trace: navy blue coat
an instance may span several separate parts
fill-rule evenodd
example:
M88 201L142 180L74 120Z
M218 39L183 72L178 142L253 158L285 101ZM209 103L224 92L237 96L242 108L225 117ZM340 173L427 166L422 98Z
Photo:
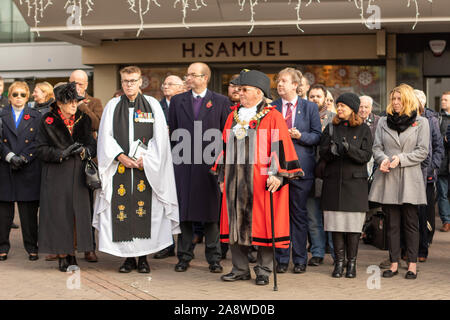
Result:
M190 134L190 143L185 141L180 141L181 144L177 147L177 141L171 141L173 152L174 168L180 216L180 221L215 222L219 222L219 205L220 191L218 185L217 178L209 173L218 154L210 155L212 163L205 163L203 153L211 141L203 141L203 135L207 129L217 129L222 131L228 116L231 111L230 106L229 99L222 95L208 90L201 106L197 120L201 122L200 130L194 134L194 119L192 103L192 92L190 91L176 95L171 98L169 113L169 128L171 139L174 139L173 132L178 129L182 129ZM179 151L181 145L190 147L190 159L185 163L178 164L177 161L183 153ZM194 156L201 157L201 163L195 165ZM194 140L198 140L197 145L201 147L196 153L194 146ZM221 135L220 140L215 142L222 143ZM223 149L219 148L218 153Z
M437 114L431 110L426 108L423 116L428 119L429 123L430 131L430 139L429 152L426 160L422 164L422 169L426 177L427 183L434 183L437 178L437 173L441 165L441 163L444 157L444 151L443 138L440 131L439 124L439 120Z
M296 152L305 175L302 179L314 179L314 171L316 162L315 155L315 147L319 144L322 132L320 118L317 104L303 99L299 96L296 112L295 121L293 125L301 134L301 139L292 139ZM282 109L282 100L278 99L271 104L277 107L275 108L283 114ZM292 183L300 182L300 180L297 181L293 180Z
M1 111L0 116L2 123L2 127L0 147L0 201L7 201L11 202L20 201L35 201L39 200L40 192L41 167L40 162L36 157L36 143L35 139L38 131L41 115L39 112L27 106L25 107L22 115L22 119L17 129L16 128L13 115L12 107L9 105ZM10 163L6 162L6 157L11 151L19 156L24 156L28 162L24 167L18 170L12 170Z
M166 120L168 123L169 111L169 106L167 104L165 96L163 99L159 101L160 104L164 114Z

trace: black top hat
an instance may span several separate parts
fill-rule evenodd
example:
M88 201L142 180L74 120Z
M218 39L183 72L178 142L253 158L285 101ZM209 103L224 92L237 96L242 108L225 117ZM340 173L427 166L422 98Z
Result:
M54 89L55 100L63 103L67 103L73 101L80 101L85 99L85 97L79 96L76 89L76 83L74 82L69 82L71 83L64 84L59 86L55 88Z
M244 69L240 74L238 78L231 81L232 84L243 86L246 85L255 87L261 89L265 97L272 99L270 89L270 81L269 77L265 74L259 71L255 70L250 70Z

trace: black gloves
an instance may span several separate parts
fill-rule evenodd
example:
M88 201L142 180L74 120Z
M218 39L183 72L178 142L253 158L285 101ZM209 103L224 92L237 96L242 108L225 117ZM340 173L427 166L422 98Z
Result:
M28 164L28 162L25 157L21 156L14 155L10 160L11 166L13 170L18 170L20 169L27 164Z
M332 139L330 149L331 153L335 156L341 156L347 153L349 149L349 144L346 139L347 138L343 137L341 142L334 142Z
M81 153L83 149L82 144L78 143L80 142L75 142L75 143L71 145L64 150L63 151L61 157L63 159L65 159L72 155L79 153Z

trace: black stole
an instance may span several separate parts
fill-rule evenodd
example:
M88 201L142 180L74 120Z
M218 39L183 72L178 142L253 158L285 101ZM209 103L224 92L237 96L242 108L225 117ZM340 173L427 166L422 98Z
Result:
M111 202L112 226L112 237L113 242L131 241L135 238L148 239L151 237L151 207L152 191L150 185L146 179L144 170L125 168L120 162L118 168L113 178L113 192ZM130 150L129 141L129 108L134 107L133 123L134 125L134 140L140 139L143 143L147 145L149 140L153 137L153 123L137 121L136 114L151 113L152 111L150 104L140 93L136 98L134 103L130 102L124 94L115 109L113 120L113 136L127 156Z

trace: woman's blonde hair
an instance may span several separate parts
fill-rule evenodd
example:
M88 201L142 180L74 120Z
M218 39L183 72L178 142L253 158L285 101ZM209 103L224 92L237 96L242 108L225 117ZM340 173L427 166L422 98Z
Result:
M49 101L52 98L54 98L53 86L50 83L46 82L39 82L41 83L37 83L35 87L39 88L45 95L45 101Z
M399 93L401 96L401 102L404 108L400 111L399 115L405 115L410 116L413 112L418 110L419 106L419 102L416 96L412 87L406 84L401 84L396 87L391 91L390 96L390 102L386 109L386 112L391 115L393 114L394 110L392 104L392 99L395 92Z
M8 90L8 98L10 99L13 92L16 88L21 88L25 90L27 95L27 99L28 99L30 95L30 91L28 86L26 82L20 81L14 81L10 86Z

